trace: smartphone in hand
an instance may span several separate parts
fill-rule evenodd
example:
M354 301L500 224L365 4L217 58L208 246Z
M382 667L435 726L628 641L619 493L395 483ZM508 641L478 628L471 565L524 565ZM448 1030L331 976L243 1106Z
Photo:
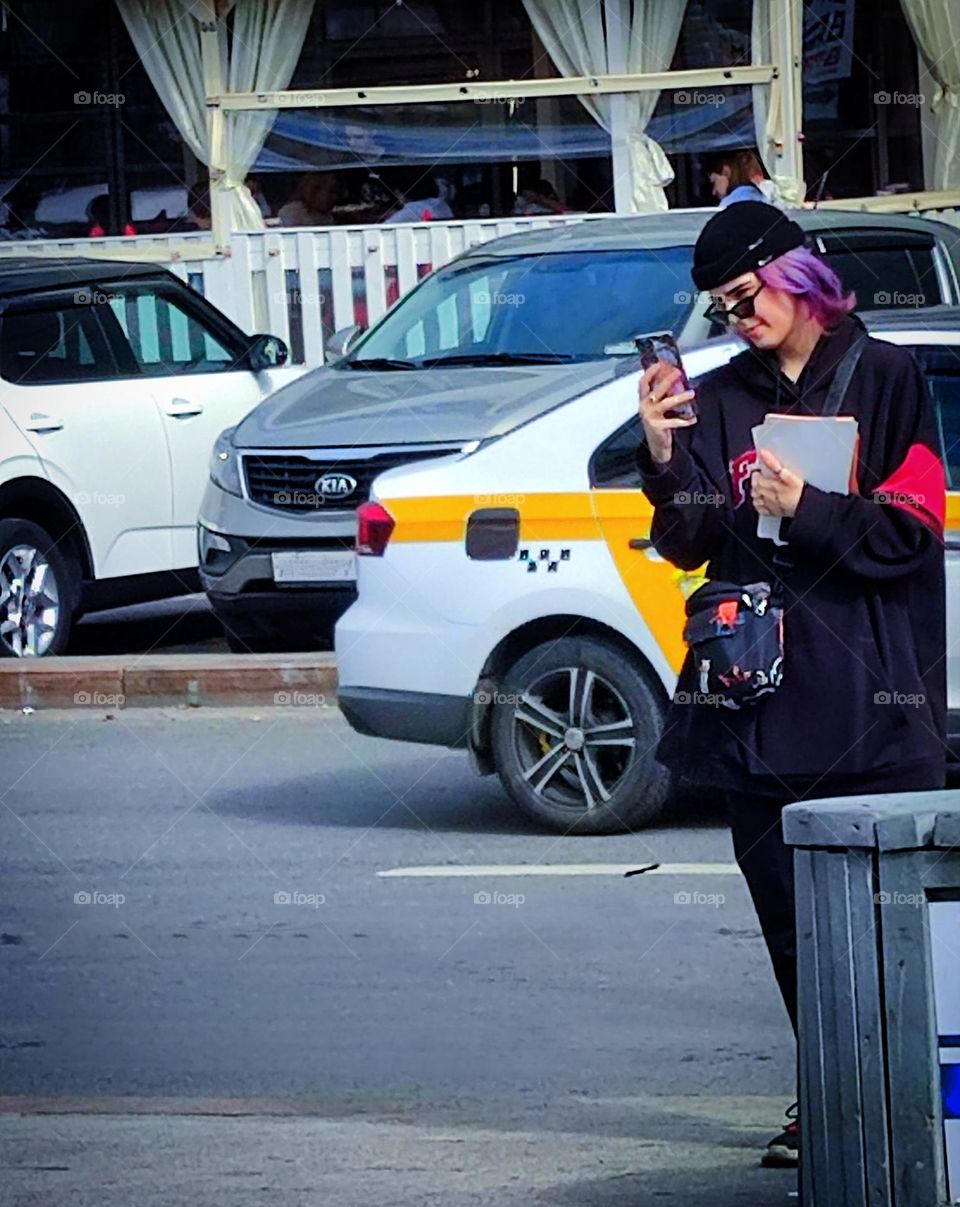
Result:
M689 381L683 366L680 352L675 338L671 332L664 331L636 337L636 341L640 357L640 362L645 369L660 361L679 369L681 376L671 388L670 394L679 394L690 389ZM687 400L671 410L664 412L665 417L690 419L698 417L695 400Z

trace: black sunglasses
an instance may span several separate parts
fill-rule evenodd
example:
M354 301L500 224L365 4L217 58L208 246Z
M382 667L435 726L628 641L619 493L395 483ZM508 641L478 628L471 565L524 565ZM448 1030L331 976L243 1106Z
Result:
M747 319L753 317L755 313L755 299L765 286L765 282L761 282L757 289L751 294L740 299L728 308L712 303L708 306L703 316L712 322L716 322L728 327L733 319Z

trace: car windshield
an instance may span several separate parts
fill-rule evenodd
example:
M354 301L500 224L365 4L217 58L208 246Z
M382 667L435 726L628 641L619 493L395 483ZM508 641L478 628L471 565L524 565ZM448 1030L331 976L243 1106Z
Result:
M450 364L564 363L632 352L631 336L668 329L678 332L695 299L690 282L691 247L683 246L652 250L582 251L473 259L444 267L410 293L340 363L340 367L382 370Z

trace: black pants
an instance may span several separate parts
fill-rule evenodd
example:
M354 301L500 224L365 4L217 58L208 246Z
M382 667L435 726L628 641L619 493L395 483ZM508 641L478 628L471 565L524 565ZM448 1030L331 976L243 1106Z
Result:
M915 772L895 778L891 776L841 786L826 779L806 788L788 788L779 793L727 789L724 793L728 820L731 828L736 860L745 878L773 966L773 970L795 1034L797 1030L797 1005L796 938L793 849L785 845L782 838L781 811L785 805L798 801L837 796L936 789L944 787L942 775Z

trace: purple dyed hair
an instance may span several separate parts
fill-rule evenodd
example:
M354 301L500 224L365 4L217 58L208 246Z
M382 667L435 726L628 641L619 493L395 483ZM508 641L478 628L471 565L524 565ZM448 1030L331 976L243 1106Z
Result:
M853 310L857 302L854 291L844 295L842 283L836 273L819 257L806 247L796 247L779 256L769 264L757 270L757 274L766 286L784 291L800 297L805 301L813 318L826 328L834 327L843 316Z

